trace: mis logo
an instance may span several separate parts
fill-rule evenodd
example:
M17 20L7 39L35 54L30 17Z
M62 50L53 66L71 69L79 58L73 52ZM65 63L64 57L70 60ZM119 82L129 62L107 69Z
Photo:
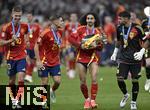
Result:
M8 109L11 110L10 107L11 109L14 105L15 106L17 107L18 103L20 107L21 106L22 109L18 109L21 110L25 110L23 109L28 110L32 110L33 107L33 110L41 110L41 108L46 107L44 110L50 110L50 87L49 85L45 86L37 85L27 85L22 87L12 86L10 87L6 85L1 85L0 88L0 109L5 109L10 108Z

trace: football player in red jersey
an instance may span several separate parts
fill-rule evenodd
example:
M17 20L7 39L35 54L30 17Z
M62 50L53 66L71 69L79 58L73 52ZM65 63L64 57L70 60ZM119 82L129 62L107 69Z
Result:
M0 46L0 67L1 67L3 62L5 50L4 46ZM4 24L0 26L0 39L2 39L2 35L3 37L2 33L1 29L2 31L5 26L5 24Z
M103 31L99 28L100 25L99 20L96 14L92 13L88 13L82 17L80 22L81 26L77 28L77 30L73 32L69 38L70 43L76 47L77 49L77 57L76 59L77 63L77 67L79 71L80 83L80 88L85 99L84 108L84 109L95 108L97 107L97 104L95 100L96 100L96 96L98 91L98 83L97 79L99 56L99 51L103 50L102 49L102 42L100 42L96 45L93 43L92 45L91 43L92 49L85 48L84 45L83 43L82 45L82 39L83 39L87 36L99 35L97 36L99 37L103 35ZM90 72L92 82L91 87L91 94L89 97L88 88L86 83L86 79L87 71L89 68L89 74Z
M61 26L62 21L61 23L60 17L56 16L53 16L50 18L51 22L51 27L47 28L43 31L38 39L37 44L35 46L35 53L37 61L37 65L40 70L39 72L39 76L40 76L42 81L42 85L47 85L48 83L48 75L52 76L54 83L50 91L52 92L50 94L51 98L51 102L55 103L56 101L55 95L55 91L57 90L59 86L61 81L60 64L60 49L61 39L60 41L62 34L62 30L59 29ZM39 45L42 44L45 54L45 58L44 65L40 59L39 52Z
M2 39L0 41L0 45L6 45L6 53L7 65L8 71L7 73L9 77L9 84L11 87L14 87L16 79L16 75L18 72L18 84L19 86L23 86L24 84L24 76L26 69L25 70L26 64L26 58L25 45L25 39L24 37L27 33L28 35L28 25L24 23L21 22L22 11L21 7L17 6L15 6L12 10L12 15L11 13L12 18L11 22L7 23L3 29L2 32ZM12 99L12 103L14 106L18 106L19 95L14 98L15 97L11 97ZM19 89L18 93L23 93L23 89ZM13 88L14 92L16 92L17 91Z
M67 73L68 77L72 79L73 78L75 77L75 72L76 74L75 69L75 55L76 57L75 48L73 46L72 47L68 41L69 36L70 37L72 36L70 36L72 32L76 31L77 29L80 25L78 21L78 17L76 13L71 13L70 16L70 22L66 24L65 28L66 32L65 30L66 35L65 36L67 37L66 50L66 58L67 66L66 64L67 68Z
M29 35L29 39L30 45L31 46L27 47L27 59L26 57L27 61L26 70L26 75L24 79L24 80L28 82L32 82L32 75L33 69L35 65L35 58L34 47L38 37L39 37L40 29L40 28L39 24L33 22L33 17L34 17L30 11L27 15L28 23L28 28L30 33Z

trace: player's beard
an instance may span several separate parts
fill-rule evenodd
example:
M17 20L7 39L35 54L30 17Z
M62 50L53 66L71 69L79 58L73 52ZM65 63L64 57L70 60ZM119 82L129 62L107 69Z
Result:
M90 27L93 27L94 25L94 23L93 22L89 22L86 24Z
M126 23L125 22L121 22L120 25L125 26Z
M20 21L15 21L14 24L16 26L20 24Z

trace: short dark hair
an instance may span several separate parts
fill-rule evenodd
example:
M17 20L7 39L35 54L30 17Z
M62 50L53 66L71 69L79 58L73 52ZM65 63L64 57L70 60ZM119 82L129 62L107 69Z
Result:
M97 14L94 13L94 12L91 12L87 13L80 18L80 24L83 25L87 25L86 19L88 15L93 15L95 19L94 27L95 25L95 27L99 27L100 25L100 21L97 15Z
M26 14L30 14L33 15L33 13L31 10L26 12L28 13Z
M53 15L51 16L50 16L49 20L50 18L50 22L51 21L59 19L61 16L57 15Z
M12 10L12 12L22 12L22 10L21 6L14 6Z
M120 17L125 17L129 19L130 19L131 16L129 12L128 11L124 11L120 13L119 14Z

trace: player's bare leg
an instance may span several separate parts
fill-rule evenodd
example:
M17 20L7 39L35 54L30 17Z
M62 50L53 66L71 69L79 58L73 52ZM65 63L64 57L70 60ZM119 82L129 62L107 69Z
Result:
M48 85L48 77L42 77L41 80L42 85Z
M52 103L56 103L56 97L55 92L58 88L61 82L61 76L53 76L53 79L54 83L52 87L50 89L50 95L51 101Z
M9 79L9 85L15 85L16 77L16 75L12 75L14 76L10 76Z
M13 95L14 98L14 94L16 93L16 88L15 83L16 79L16 75L12 75L14 76L10 76L9 79L9 84L11 91ZM16 108L16 105L13 98L12 100L12 108Z
M75 54L74 56L75 53L74 52L70 52L68 56L68 69L67 74L71 80L72 79L75 78L76 71L75 70Z
M94 63L91 63L89 67L89 71L91 75L92 82L91 87L91 104L92 108L97 108L98 104L96 104L96 101L95 101L98 90L97 76L98 70L98 64L96 62L92 62Z
M83 95L85 99L84 105L84 109L90 109L91 107L90 99L88 93L88 88L86 82L86 75L87 71L86 67L82 66L84 65L80 63L77 63L77 66L80 80L80 88Z
M12 96L14 97L16 94L16 87L15 83L16 79L16 75L12 75L14 76L10 76L9 79L9 84L11 91L13 95ZM11 98L12 102L12 107L13 109L16 108L16 107L17 103L16 105L16 100L13 98Z
M21 98L24 93L24 78L25 72L18 72L18 83L19 89L18 87L18 91L17 95L19 92L20 95L19 95L16 96L16 97L18 101L17 108L21 108L21 106L19 104L19 98L20 96L21 95Z

